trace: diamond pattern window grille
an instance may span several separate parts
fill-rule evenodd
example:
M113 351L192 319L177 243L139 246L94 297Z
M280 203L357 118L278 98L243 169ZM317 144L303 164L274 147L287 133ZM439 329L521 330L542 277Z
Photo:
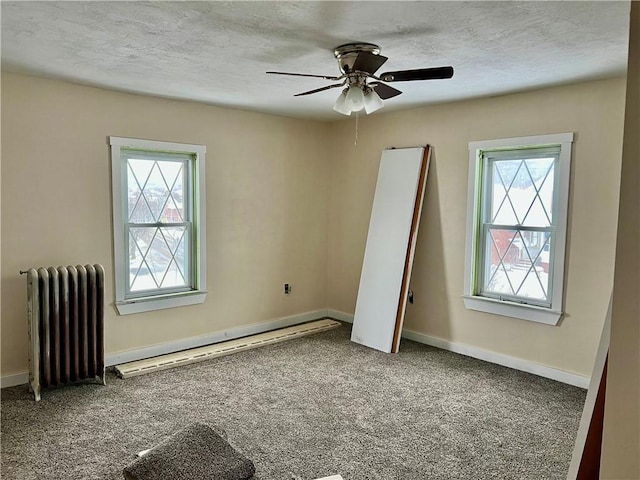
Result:
M535 150L525 151L514 151L513 155L503 154L492 158L490 154L484 157L485 180L483 191L483 210L481 230L481 244L482 260L479 273L479 290L482 295L543 306L550 306L551 300L552 259L553 235L555 230L554 217L554 185L558 155L547 151L539 155Z
M130 256L130 288L131 292L154 289L180 287L188 285L186 272L188 268L188 253L186 249L185 238L188 229L181 227L136 227L130 229L130 245L132 249Z
M523 225L543 227L552 226L553 186L555 165L554 158L545 158L541 159L530 159L498 161L492 162L493 171L492 182L491 223L505 225Z
M182 222L185 215L183 204L184 195L183 176L184 164L176 162L130 159L128 163L128 218L131 223L150 223L171 221Z
M127 156L127 221L126 225L127 235L129 281L127 291L133 295L151 291L181 291L190 290L193 286L191 268L193 229L189 205L191 196L190 156L181 154L162 154L150 152L133 152Z
M483 292L506 298L523 297L544 302L549 301L549 267L548 256L551 236L549 232L524 231L496 228L489 228L486 262L489 268L485 268L485 276L483 286Z

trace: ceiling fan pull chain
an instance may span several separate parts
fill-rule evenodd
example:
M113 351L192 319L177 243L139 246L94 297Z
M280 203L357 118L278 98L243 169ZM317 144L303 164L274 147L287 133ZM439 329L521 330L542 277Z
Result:
M354 146L357 146L359 119L359 112L356 112L355 115L355 133Z

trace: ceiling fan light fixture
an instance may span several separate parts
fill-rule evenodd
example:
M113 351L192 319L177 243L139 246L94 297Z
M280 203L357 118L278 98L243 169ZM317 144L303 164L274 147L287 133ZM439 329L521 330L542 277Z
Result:
M334 105L333 110L341 114L349 116L351 114L351 110L347 104L346 100L347 94L347 89L345 89L338 97Z
M364 93L362 89L359 85L351 85L348 89L346 96L346 103L348 108L353 112L358 112L364 108Z
M368 88L364 95L364 107L366 114L370 114L376 111L384 106L383 100L380 97L372 88Z

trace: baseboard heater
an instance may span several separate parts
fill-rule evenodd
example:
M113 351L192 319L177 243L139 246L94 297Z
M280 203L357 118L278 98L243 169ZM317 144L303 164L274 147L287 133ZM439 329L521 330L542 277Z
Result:
M159 356L114 366L120 378L127 378L151 372L163 370L235 353L308 335L336 328L342 323L329 319L324 319L233 340Z

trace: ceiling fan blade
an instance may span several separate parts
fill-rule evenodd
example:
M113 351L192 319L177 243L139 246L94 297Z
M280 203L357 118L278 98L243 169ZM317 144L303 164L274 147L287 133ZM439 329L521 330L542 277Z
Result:
M344 75L338 76L340 77L332 76L328 76L309 74L294 73L284 72L268 71L265 73L270 74L284 75L293 76L310 77L319 78L336 81L339 80L344 77Z
M351 71L360 71L368 73L373 74L387 61L387 57L380 55L369 53L371 52L363 51L358 53L353 65L351 68Z
M372 83L374 91L378 94L381 99L385 100L396 96L401 94L402 92L390 86L386 85L382 83Z
M331 85L308 91L296 94L293 96L300 96L312 94L320 92L326 90L330 89L344 86L344 81L343 83Z
M453 77L454 71L453 67L449 66L441 67L399 71L391 72L386 72L380 75L380 80L387 82L407 81L441 79L448 79Z

